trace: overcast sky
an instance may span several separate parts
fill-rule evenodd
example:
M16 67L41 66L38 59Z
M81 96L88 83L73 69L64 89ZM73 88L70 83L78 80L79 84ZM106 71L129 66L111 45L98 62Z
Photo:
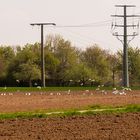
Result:
M135 9L135 13L140 13L140 0L0 0L0 45L23 45L27 43L34 43L40 41L40 27L31 27L29 23L36 22L53 22L59 25L81 25L88 24L94 27L83 27L79 28L79 27L72 28L46 27L44 32L45 36L48 34L54 34L56 33L62 35L65 39L69 39L72 43L74 45L78 47L83 49L87 47L92 44L97 44L101 47L113 51L113 52L119 49L122 49L122 45L116 38L112 36L110 32L111 28L111 19L110 15L115 13L116 9L113 5L120 4L132 4L137 6ZM136 37L131 43L132 46L140 46L140 37ZM118 9L117 12L121 12ZM98 22L100 24L94 24Z

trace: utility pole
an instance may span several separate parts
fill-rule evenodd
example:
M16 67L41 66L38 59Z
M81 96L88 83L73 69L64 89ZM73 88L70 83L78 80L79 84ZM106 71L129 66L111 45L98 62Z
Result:
M34 25L41 26L41 82L43 83L41 83L43 88L44 86L45 88L45 67L44 54L44 25L51 25L55 26L57 24L53 23L33 23L29 25L34 26L36 26Z
M129 87L129 80L128 65L128 45L130 42L130 41L134 39L134 37L138 35L139 23L139 22L136 24L132 23L134 24L129 24L128 26L127 22L127 18L133 18L140 17L139 15L127 15L127 8L128 8L132 7L130 8L137 7L134 5L117 5L114 7L118 7L123 8L123 15L112 15L112 17L123 18L123 25L118 24L115 22L116 23L112 23L112 35L117 37L117 39L121 41L123 44L123 86L125 87ZM118 32L114 32L114 30L117 28L123 28L123 34L119 34ZM134 32L130 34L126 33L128 32L127 28L131 29L130 28L134 30L133 31ZM134 31L136 28L138 32Z

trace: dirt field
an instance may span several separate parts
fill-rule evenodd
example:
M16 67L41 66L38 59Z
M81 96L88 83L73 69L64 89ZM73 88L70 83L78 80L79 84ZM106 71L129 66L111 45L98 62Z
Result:
M84 116L80 116L52 118L36 119L38 118L30 119L23 119L1 120L0 123L0 140L140 140L140 113L125 113L127 114L113 115L104 115ZM109 92L104 96L104 93L92 91L89 92L85 91L80 92L74 92L69 95L65 92L57 93L59 92L53 92L53 96L51 92L43 93L31 93L27 95L27 93L14 93L13 95L10 93L0 93L0 113L6 112L29 111L44 109L50 110L51 109L57 109L80 108L85 107L88 105L111 105L115 106L131 104L140 104L140 91L129 92L125 95L114 95Z
M68 95L67 92L60 92L61 95L56 95L60 93L56 92L53 92L53 96L50 92L45 93L45 92L41 94L42 93L29 93L32 95L25 95L28 93L16 93L10 96L8 92L6 95L2 95L5 93L0 93L0 112L8 112L27 111L31 111L43 109L48 109L46 110L55 109L62 109L75 108L79 108L84 107L90 105L111 105L115 106L131 104L140 104L140 91L136 91L130 92L127 91L127 95L114 95L110 93L109 91L107 95L104 95L103 93L92 91L87 92L81 91L83 92L73 92Z
M106 115L84 116L77 116L62 118L57 118L37 119L22 119L14 120L0 121L0 140L140 140L140 113L126 113L128 114L118 115Z

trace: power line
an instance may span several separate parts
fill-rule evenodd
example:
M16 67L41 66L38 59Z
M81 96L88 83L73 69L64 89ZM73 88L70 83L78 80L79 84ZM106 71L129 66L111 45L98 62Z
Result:
M110 22L113 20L103 20L105 21L100 21L88 23L76 25L65 25L57 24L55 27L56 28L74 28L89 27L97 27L106 26L110 26ZM118 21L124 21L121 19L117 19L115 18L116 23ZM39 26L41 24L39 23L33 23ZM136 15L135 20L138 19L139 21L140 17L139 19ZM117 15L122 17L124 15ZM134 19L128 19L130 21ZM48 26L50 27L54 27L55 26ZM130 15L128 16L132 16L134 15ZM138 12L137 14L139 14Z
M103 26L109 24L111 20L104 20L106 21L102 21L89 23L77 25L60 25L62 24L59 25L58 23L56 27L63 28L69 28L73 27L71 28L76 27L90 27L99 26Z
M113 20L105 20L107 21L102 21L90 23L77 25L66 25L56 24L58 25L54 27L58 28L81 28L94 27L108 26L110 26L110 22ZM116 21L124 21L121 19L116 19ZM137 16L136 14L135 17L136 15L135 20L139 19L138 20L140 19L140 18L136 18ZM135 15L129 15L133 17ZM130 21L134 19L128 19ZM122 17L121 14L120 16Z
M92 41L90 40L95 41L91 43L98 43L96 44L105 43L104 41L98 39L92 38L94 37L86 36L84 33L84 35L70 30L66 29L63 30L67 32L65 33L69 33L79 38L81 42L81 39L86 41L90 42ZM111 45L109 42L108 45ZM112 45L113 45L113 44L112 43Z
M58 34L62 34L68 38L70 39L71 38L76 38L76 39L79 45L80 44L83 46L87 46L91 40L86 40L86 38L81 37L83 36L78 36L74 33L65 29L65 30L60 29L56 28L57 30L54 31L58 33Z
M94 27L98 27L105 26L109 26L109 22L108 24L104 24L90 25L58 25L55 27L60 28L81 28Z

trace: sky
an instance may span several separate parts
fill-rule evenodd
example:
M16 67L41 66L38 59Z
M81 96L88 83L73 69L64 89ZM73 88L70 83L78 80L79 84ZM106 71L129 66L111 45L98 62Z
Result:
M115 52L123 48L122 43L114 37L111 33L111 27L112 17L110 16L116 13L122 14L121 8L117 9L114 6L118 4L131 4L136 5L135 11L134 8L128 12L133 13L133 12L137 13L135 14L140 13L140 0L0 0L0 45L9 45L13 46L20 45L22 46L28 43L40 42L40 28L37 26L32 27L29 23L46 22L51 22L56 23L56 27L45 26L44 32L44 36L47 36L49 34L60 34L66 39L71 41L73 45L79 48L84 49L94 44L98 44L102 48ZM133 40L130 44L135 47L140 47L140 35ZM71 25L88 25L85 27L63 27ZM117 31L120 32L120 30Z

